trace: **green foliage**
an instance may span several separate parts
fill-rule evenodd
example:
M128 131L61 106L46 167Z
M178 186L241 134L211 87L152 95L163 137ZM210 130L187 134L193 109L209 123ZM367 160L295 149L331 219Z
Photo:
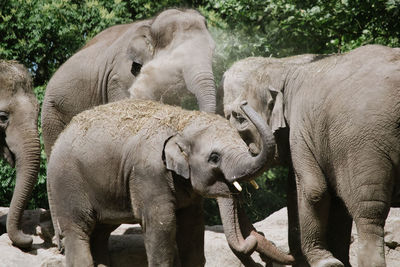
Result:
M178 7L191 7L192 5L191 1L164 0L157 1L139 0L129 0L129 9L132 15L131 18L134 20L139 19L143 19L151 17L164 10L168 8Z
M42 85L47 82L54 71L81 46L89 39L108 26L129 21L126 4L120 0L110 1L91 0L81 1L53 0L11 0L1 2L0 7L0 58L11 59L16 59L32 70L34 80L36 85Z
M367 43L375 43L398 47L400 43L400 22L399 18L400 6L400 0L372 0L366 1L362 0L337 0L329 1L319 0L311 1L289 0L269 0L265 1L255 0L217 0L209 2L206 6L206 10L214 10L222 20L226 21L230 30L234 30L235 34L251 36L245 40L243 45L246 49L250 46L253 53L264 56L276 56L280 57L302 53L332 53L346 51Z
M1 176L0 185L1 185L0 190L0 206L9 206L12 197L13 189L15 186L15 177L16 173L14 168L11 168L5 160L0 160L0 178Z
M28 204L28 208L32 209L40 207L43 208L48 208L46 180L47 175L46 170L47 161L46 160L46 156L44 150L44 145L42 137L41 118L41 110L40 108L38 124L38 129L40 137L41 153L40 163L40 167L38 177L38 181L35 186L33 190L32 197L30 203ZM45 91L46 86L40 86L33 88L41 108L43 102Z

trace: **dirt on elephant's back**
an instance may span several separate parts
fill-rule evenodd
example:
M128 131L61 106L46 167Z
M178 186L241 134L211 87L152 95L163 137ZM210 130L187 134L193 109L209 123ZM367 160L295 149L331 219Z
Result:
M188 124L200 118L201 124L209 124L213 121L221 119L225 121L225 119L214 114L209 114L204 112L184 110L179 107L166 105L156 102L145 100L126 99L121 101L115 102L109 104L98 106L90 110L85 111L79 114L72 119L71 124L76 125L84 134L92 127L100 128L107 131L113 136L121 137L135 134L142 129L146 129L148 134L151 135L159 131L161 127L170 128L177 132L181 132Z

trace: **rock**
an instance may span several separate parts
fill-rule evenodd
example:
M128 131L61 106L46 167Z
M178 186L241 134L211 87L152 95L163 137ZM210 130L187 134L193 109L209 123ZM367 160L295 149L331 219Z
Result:
M37 209L35 210L28 210L24 211L23 217L22 220L22 229L25 233L30 234L36 234L36 226L39 226L41 222L46 222L50 221L51 216L49 211L44 209ZM5 233L7 216L9 208L0 207L0 221L1 229L5 229L3 233Z
M6 233L0 236L0 265L10 267L24 266L53 267L65 265L65 257L59 253L57 248L51 240L51 225L49 212L42 209L25 211L23 219L23 229L26 233L33 234L34 241L32 249L28 251L24 251L12 246L11 242ZM147 262L141 229L139 225L135 225L123 224L114 231L110 238L109 246L112 266L117 266L122 267L134 265L139 267L143 267L147 266ZM207 226L205 234L205 245L206 267L222 267L229 266L238 267L243 266L231 251L226 241L222 226L219 225L215 226ZM274 242L278 247L284 251L288 251L287 236L287 212L285 207L261 221L254 224L257 230L263 232L269 240ZM386 221L385 232L386 256L387 266L400 266L400 208L392 208ZM350 256L352 266L357 266L357 256L356 252L358 237L355 227L353 226ZM9 208L0 208L0 227L5 229L6 215ZM258 255L258 253L253 253L252 257L261 266L265 266ZM38 235L39 234L49 242L45 243ZM277 264L267 266L282 266Z

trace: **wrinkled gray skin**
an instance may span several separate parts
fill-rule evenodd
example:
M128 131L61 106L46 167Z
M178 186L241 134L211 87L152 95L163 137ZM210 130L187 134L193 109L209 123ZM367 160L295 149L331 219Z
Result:
M40 149L37 125L39 106L33 91L31 78L25 67L14 61L6 61L0 60L0 153L2 158L6 159L11 166L16 168L16 183L7 218L7 232L13 244L21 248L29 248L32 243L32 238L21 231L21 220L23 212L31 196L32 191L37 179L40 161Z
M261 132L262 148L258 156L251 155L246 144L235 129L223 117L202 112L185 110L148 101L129 99L88 110L76 116L60 136L54 146L47 170L49 200L54 226L59 236L64 237L67 266L78 266L109 265L107 242L110 234L120 223L138 223L142 225L149 266L204 266L204 226L201 196L217 198L227 240L233 251L246 266L256 266L249 255L256 249L268 249L272 255L285 261L289 256L280 252L245 222L240 226L237 205L238 192L232 185L232 181L245 181L252 178L263 170L264 162L273 156L275 144L272 133L254 110L245 105L243 109Z
M400 50L376 45L368 45L344 54L327 56L307 55L281 59L267 58L250 58L237 62L225 73L224 88L224 113L239 130L254 154L258 153L259 134L240 109L238 104L245 100L259 113L272 129L278 144L276 162L287 164L291 168L289 199L289 246L298 261L301 254L296 246L301 239L301 248L310 266L350 266L348 253L352 221L356 224L359 237L358 266L385 266L384 235L384 225L390 206L399 206L400 194L399 158L400 154ZM296 223L297 218L300 224L300 239ZM295 198L297 192L298 219Z
M51 149L57 137L69 122L73 116L89 108L129 97L140 99L149 99L163 102L169 104L180 104L181 97L193 93L197 99L201 111L215 112L216 106L215 87L212 69L212 57L215 45L213 40L206 27L205 18L194 10L180 10L172 9L162 12L154 18L133 23L110 27L97 35L61 66L49 81L43 103L42 118L43 137L46 155L50 156Z

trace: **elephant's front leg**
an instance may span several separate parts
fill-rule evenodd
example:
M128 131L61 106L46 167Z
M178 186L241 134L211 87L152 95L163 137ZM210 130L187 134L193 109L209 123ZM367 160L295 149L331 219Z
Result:
M116 229L118 225L106 225L98 224L94 229L91 235L90 242L91 250L94 262L97 267L101 267L110 266L110 258L108 248L108 243L111 232Z
M144 205L145 205L142 223L146 251L149 267L158 266L163 267L180 266L179 259L177 256L176 231L176 225L175 206L169 200L154 198L150 203L145 201Z
M202 200L199 200L197 203L186 208L177 211L177 242L179 254L180 259L182 266L190 266L197 267L205 265L204 246L204 229L205 231L202 204Z

